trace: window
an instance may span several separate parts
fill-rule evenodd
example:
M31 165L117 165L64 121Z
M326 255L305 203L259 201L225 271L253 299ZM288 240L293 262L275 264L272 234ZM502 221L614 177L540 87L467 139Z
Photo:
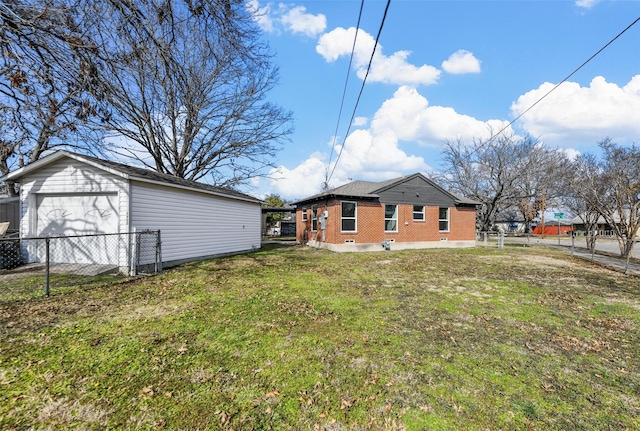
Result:
M449 208L441 208L443 207L439 208L439 231L449 231Z
M356 216L357 202L341 202L341 231L356 232Z
M424 221L425 219L424 206L417 205L413 205L413 220L416 221Z
M307 221L307 208L305 207L301 209L302 213L302 221Z
M317 205L313 205L311 208L312 222L312 231L317 231Z
M397 232L397 205L385 205L385 231L390 232Z

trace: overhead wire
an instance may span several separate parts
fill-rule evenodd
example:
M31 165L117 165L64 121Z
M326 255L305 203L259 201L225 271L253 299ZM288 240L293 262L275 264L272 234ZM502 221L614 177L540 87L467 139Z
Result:
M387 2L381 22L375 41L374 45L364 78L349 122L349 125L343 139L343 142L330 175L326 178L325 186L327 187L330 180L334 173L344 149L347 137L354 119L358 105L364 89L365 84L371 68L372 63L378 44L379 39L386 19L391 0L387 0Z
M357 39L358 34L359 32L364 3L364 0L361 1L361 2L353 43L348 67L340 105L337 121L332 143L331 148L329 159L325 173L325 189L328 185L329 173L329 168L333 155L334 148L337 137L340 122L348 85L351 68L353 61Z
M597 56L610 45L638 22L640 18L639 16L630 24L585 61L551 89L536 101L495 134L491 136L487 142L490 142L500 135L561 85L569 79ZM342 145L330 174L325 176L325 181L324 186L328 188L328 184L334 173L344 149L346 143L346 139L353 123L354 117L367 80L378 43L387 15L391 0L388 0L385 9L383 17L376 37L374 46L360 90L350 119L348 128L344 136ZM344 101L348 80L348 75L343 93L338 122L334 136L334 144L336 137ZM352 63L355 47L358 30L356 30L349 66L349 72ZM332 144L332 150L327 169L327 173L330 165L334 147ZM359 15L358 22L358 29L359 27L361 14ZM363 0L361 4L360 14L362 13Z
M525 110L499 131L488 139L487 143L491 142L523 116L544 99L552 92L565 82L605 49L640 20L639 16L623 30L601 48L561 81L552 88L535 102Z

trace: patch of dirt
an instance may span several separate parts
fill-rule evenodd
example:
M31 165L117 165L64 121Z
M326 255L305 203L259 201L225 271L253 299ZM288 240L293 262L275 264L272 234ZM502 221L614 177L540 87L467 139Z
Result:
M583 261L578 262L567 259L561 259L543 255L521 255L519 257L521 261L531 262L530 263L552 267L578 269L582 271L587 271L595 273L611 273L611 269L598 265L586 265L582 264Z
M401 259L396 258L394 259L386 259L377 261L376 263L380 265L386 265L398 262Z
M525 260L532 263L541 264L549 266L564 267L577 267L578 264L567 260L559 259L547 256L539 255L520 255L521 260Z

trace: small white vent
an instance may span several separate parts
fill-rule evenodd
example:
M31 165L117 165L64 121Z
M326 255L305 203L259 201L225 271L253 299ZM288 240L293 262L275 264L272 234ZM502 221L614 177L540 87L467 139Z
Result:
M352 239L348 239L344 241L346 242L344 243L351 244L355 243L355 240Z
M440 238L440 241L446 241L449 239L445 237L446 238Z
M384 241L391 243L395 243L395 239L387 239Z

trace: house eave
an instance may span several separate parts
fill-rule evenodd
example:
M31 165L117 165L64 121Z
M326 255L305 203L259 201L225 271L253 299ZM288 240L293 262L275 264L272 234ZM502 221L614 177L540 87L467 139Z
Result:
M348 200L372 201L380 198L378 194L362 196L364 195L333 194L324 194L324 195L312 197L298 201L297 201L292 204L298 207L316 202L328 201L333 199Z

